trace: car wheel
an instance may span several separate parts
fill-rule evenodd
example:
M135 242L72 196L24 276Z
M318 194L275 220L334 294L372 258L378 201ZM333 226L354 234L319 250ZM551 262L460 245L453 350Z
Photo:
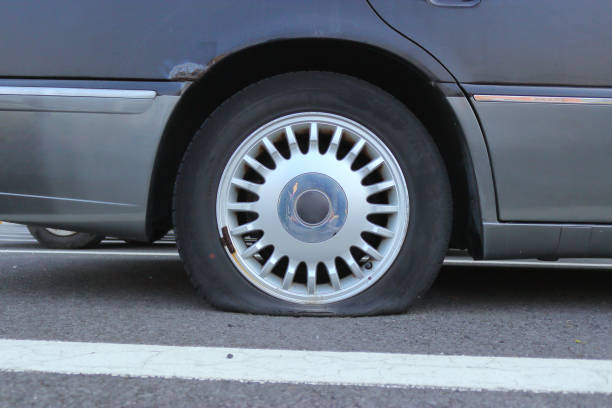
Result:
M103 236L87 233L70 231L58 229L32 226L27 226L27 227L31 234L43 247L57 249L75 249L92 248L99 244L105 236Z
M250 86L228 100L213 113L198 131L184 156L176 182L174 200L175 231L179 250L192 283L211 304L226 310L263 314L362 315L402 312L431 285L439 269L448 245L451 223L451 197L446 171L438 150L422 124L403 104L379 88L353 77L326 72L297 72L273 77Z

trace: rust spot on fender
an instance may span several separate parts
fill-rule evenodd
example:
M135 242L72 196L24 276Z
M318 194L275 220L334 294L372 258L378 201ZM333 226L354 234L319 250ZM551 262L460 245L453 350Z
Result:
M206 69L208 69L218 62L224 58L229 54L227 53L223 54L221 54L212 59L207 65Z
M170 80L185 81L194 81L202 77L206 71L208 71L210 68L228 55L228 53L218 55L210 60L206 66L198 63L191 62L187 62L176 65L172 68L170 72L168 77Z
M179 64L172 68L169 74L169 79L173 80L184 81L191 81L195 80L199 78L203 75L207 68L200 64L189 62L185 63Z

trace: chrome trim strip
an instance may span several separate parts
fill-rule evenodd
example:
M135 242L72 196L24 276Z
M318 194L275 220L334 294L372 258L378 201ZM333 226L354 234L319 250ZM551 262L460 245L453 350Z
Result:
M37 96L82 97L114 98L135 99L153 99L158 94L152 90L135 90L113 89L98 89L76 88L60 88L38 87L22 87L0 86L0 95L14 95Z
M579 259L568 259L560 261L520 260L475 260L470 257L464 256L447 256L443 262L444 266L479 267L485 267L524 268L539 268L562 269L597 269L612 270L612 263L607 263L602 259L600 260L588 258L583 260Z
M549 96L533 96L511 95L486 95L478 94L473 96L474 100L480 102L511 102L534 103L572 104L595 104L612 105L612 98L587 97Z

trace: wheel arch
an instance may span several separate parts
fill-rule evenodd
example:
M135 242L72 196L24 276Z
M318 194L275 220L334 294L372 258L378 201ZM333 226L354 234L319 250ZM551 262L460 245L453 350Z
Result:
M165 128L158 150L153 171L147 209L147 230L149 237L157 237L172 227L172 196L175 178L182 156L195 132L208 116L227 98L250 84L274 75L288 72L314 70L335 72L354 76L367 81L385 90L400 100L415 113L431 134L443 157L451 184L454 207L453 215L454 223L451 243L453 247L469 248L474 255L479 256L481 249L481 220L477 186L469 150L455 113L447 101L446 96L457 96L458 87L447 87L437 82L419 61L410 61L376 46L354 41L316 38L303 38L267 42L251 46L217 58L184 92Z

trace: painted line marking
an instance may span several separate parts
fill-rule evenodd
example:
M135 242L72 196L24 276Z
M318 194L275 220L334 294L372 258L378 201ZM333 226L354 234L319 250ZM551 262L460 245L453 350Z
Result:
M247 382L346 385L359 386L437 388L470 390L581 393L612 393L612 360L591 360L421 355L382 353L305 351L145 345L19 340L0 340L0 371L144 377L178 378L200 380L225 380Z

